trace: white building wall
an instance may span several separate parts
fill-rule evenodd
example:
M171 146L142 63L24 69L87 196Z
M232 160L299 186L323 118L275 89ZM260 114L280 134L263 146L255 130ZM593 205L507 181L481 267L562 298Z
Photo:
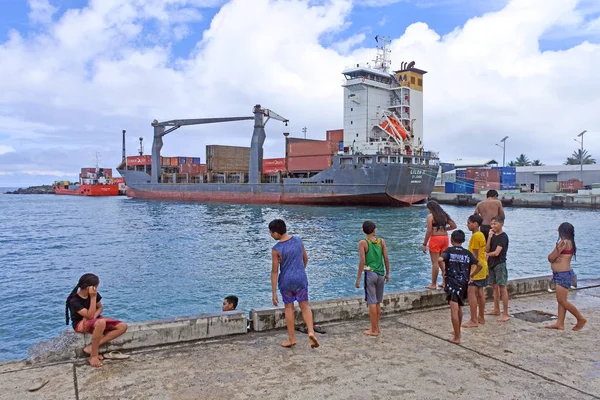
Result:
M410 118L415 120L412 127L414 136L415 134L413 145L419 148L419 143L423 144L423 92L416 90L411 89L410 94ZM439 151L441 149L432 149L429 147L427 148L435 151Z

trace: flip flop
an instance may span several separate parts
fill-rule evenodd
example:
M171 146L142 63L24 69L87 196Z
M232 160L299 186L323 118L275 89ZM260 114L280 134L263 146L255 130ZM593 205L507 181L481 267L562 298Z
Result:
M299 325L295 327L295 330L305 334L308 333L308 329L307 329L306 325Z
M124 354L118 351L113 351L105 354L104 355L104 359L107 359L120 360L128 359L132 356Z
M26 389L30 392L34 392L39 390L44 387L48 382L49 384L49 380L44 378L35 378L31 383L28 389Z
M325 334L326 332L324 328L320 325L314 325L313 327L314 331L318 333Z

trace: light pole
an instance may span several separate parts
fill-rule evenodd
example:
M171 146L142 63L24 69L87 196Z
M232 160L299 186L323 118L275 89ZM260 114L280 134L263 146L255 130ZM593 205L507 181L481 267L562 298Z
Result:
M497 143L496 142L496 146L497 146L503 149L503 161L502 165L504 168L505 164L505 152L506 140L510 137L506 136L504 138L499 141L503 144L501 145Z
M587 131L588 130L583 130L580 134L576 135L581 138L581 140L573 139L577 142L581 144L581 151L579 156L580 160L580 178L583 183L583 149L584 151L583 142L583 136Z

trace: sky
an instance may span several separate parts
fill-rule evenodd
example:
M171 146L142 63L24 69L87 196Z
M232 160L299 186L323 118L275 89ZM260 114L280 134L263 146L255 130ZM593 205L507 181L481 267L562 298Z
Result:
M348 65L370 61L375 53L375 35L391 37L392 67L398 69L401 61L416 61L416 66L429 72L424 76L424 146L439 153L442 161L475 158L502 158L502 149L495 144L506 135L506 162L523 153L548 165L563 163L580 145L573 140L585 129L584 146L597 160L600 154L600 4L597 0L113 0L0 0L0 183L3 188L49 183L59 179L76 180L80 167L93 166L98 152L100 167L115 168L121 159L121 131L126 129L127 154L134 155L143 136L147 155L151 149L152 121L189 118L249 116L257 103L291 120L287 127L273 120L266 127L265 157L284 156L283 131L302 138L305 126L308 138L324 139L326 130L342 128L343 83L342 70ZM206 144L249 146L253 127L248 121L181 128L165 137L163 156L196 156L204 160Z

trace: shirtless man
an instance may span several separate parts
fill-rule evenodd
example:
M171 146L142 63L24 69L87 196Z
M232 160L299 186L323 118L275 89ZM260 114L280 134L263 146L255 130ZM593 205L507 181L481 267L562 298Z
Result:
M489 236L489 232L491 228L491 219L496 216L499 215L504 218L505 214L500 200L498 200L498 192L495 190L489 190L486 195L486 199L478 203L475 209L474 214L478 214L482 217L483 221L480 227L480 231L484 234L484 236L487 240Z

